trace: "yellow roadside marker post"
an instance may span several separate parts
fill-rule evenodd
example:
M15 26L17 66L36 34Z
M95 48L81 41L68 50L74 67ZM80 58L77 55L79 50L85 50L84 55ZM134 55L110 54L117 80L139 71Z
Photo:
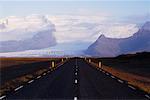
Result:
M91 61L91 59L89 59L89 64Z
M86 61L86 56L85 59Z
M99 60L99 68L103 67L102 66L101 62Z
M52 62L50 60L50 67L49 67L52 72Z
M55 65L54 61L52 61L51 65L52 63L52 69L54 69Z
M62 57L62 63L64 61Z
M49 68L51 71L52 67L51 61L50 59L50 64Z

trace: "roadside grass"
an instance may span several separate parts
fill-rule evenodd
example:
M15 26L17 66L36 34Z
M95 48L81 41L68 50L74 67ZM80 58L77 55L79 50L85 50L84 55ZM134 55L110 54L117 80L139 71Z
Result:
M4 85L0 87L0 96L1 96L10 91L15 89L17 87L26 83L32 79L33 79L38 76L42 74L43 73L49 69L41 69L37 71L32 73L33 74L27 74L16 78L8 81L4 83Z
M60 59L58 58L26 58L16 57L12 57L8 58L10 57L4 58L1 57L0 60L0 69L2 69L17 65L31 63L44 61L48 61L55 60L56 61Z
M143 90L148 93L150 93L150 78L145 77L130 73L122 71L123 70L119 70L111 67L106 66L102 66L102 70L103 69L115 76L119 77L120 79L125 80L129 83L127 84L130 84L137 87L142 90Z

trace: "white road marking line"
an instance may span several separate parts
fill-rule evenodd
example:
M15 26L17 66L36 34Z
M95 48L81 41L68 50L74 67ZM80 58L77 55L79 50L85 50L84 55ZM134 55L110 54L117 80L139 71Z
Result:
M77 72L74 74L77 75Z
M31 83L35 80L31 80L27 83Z
M21 86L20 86L14 90L16 91L24 87L23 86L22 84Z
M148 97L146 98L150 99L150 96L146 94L145 97Z
M7 95L4 95L0 97L0 100L4 99L6 96Z
M38 76L37 79L41 78L41 76Z
M58 67L62 66L65 62L64 63L57 66Z
M78 71L78 69L75 70Z
M59 67L65 64L67 61L64 61L63 63L57 66L58 67Z
M103 71L101 69L98 70Z
M46 75L46 73L43 73L43 75Z
M46 72L49 73L50 73L50 71Z
M105 71L101 71L104 73L105 73Z
M110 77L114 78L116 77L112 76Z
M123 81L118 79L118 82L123 83Z
M77 64L76 67L77 68L78 68Z
M137 90L132 86L128 85L128 87L130 87L132 89Z
M75 79L75 83L77 83L77 79Z
M106 73L106 75L109 75L109 73Z
M77 97L74 97L74 100L77 100Z
M63 65L64 64L60 64L59 66L58 64L58 67Z

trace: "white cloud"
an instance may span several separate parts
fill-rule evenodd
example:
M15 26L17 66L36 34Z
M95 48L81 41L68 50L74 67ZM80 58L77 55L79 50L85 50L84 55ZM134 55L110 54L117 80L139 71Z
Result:
M131 36L136 32L138 31L137 25L135 24L131 24L117 23L110 23L112 24L107 23L109 24L104 24L97 26L97 28L100 32L100 34L104 34L106 37L115 38L125 38Z
M55 25L56 30L55 35L58 43L59 42L60 42L79 41L77 40L85 41L89 40L91 41L92 39L90 37L93 32L91 31L90 27L93 28L97 25L94 24L98 22L102 22L107 19L105 18L107 17L102 16L104 17L96 16L70 16L65 15L61 16L49 16L49 20L51 20Z
M22 40L26 39L31 38L38 32L40 31L50 29L48 30L53 30L55 29L53 24L49 21L47 19L45 16L35 15L30 15L32 16L20 17L12 16L2 19L1 18L0 24L1 28L0 26L0 41L18 40Z
M89 15L85 16L72 16L68 15L50 16L48 17L55 25L56 30L55 35L58 43L59 42L63 42L80 41L84 41L93 42L101 35L99 34L103 34L108 37L117 38L125 38L130 36L134 34L138 29L136 25L131 23L127 24L119 22L111 21L113 20L110 16L104 15L101 14L100 16L96 15L90 16Z
M136 25L136 24L120 22L113 21L113 19L109 14L109 16L106 14L99 14L95 15L70 15L60 15L52 16L46 15L48 16L33 15L25 17L9 17L1 20L0 23L0 36L1 40L0 41L15 40L21 40L33 37L36 33L38 31L43 30L49 28L54 29L53 26L54 28L53 23L55 26L56 32L54 32L56 39L58 43L69 42L78 41L89 42L93 42L102 34L103 34L108 37L117 38L123 38L128 37L134 34L138 29ZM5 22L5 26L3 25Z
M3 20L3 21L0 25L0 52L8 52L19 51L30 50L37 49L41 49L49 47L56 45L56 40L53 34L53 33L55 30L55 28L53 24L49 21L47 19L45 16L33 15L32 16L22 17L14 17L16 16L9 17Z

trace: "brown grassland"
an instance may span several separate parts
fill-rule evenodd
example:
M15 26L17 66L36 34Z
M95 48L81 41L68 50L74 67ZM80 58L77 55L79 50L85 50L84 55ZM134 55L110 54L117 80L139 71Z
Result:
M15 57L6 58L2 57L4 58L0 58L0 69L6 68L9 67L16 65L24 64L36 62L44 61L57 60L57 58L29 58Z
M98 62L102 62L102 66L101 68L106 71L119 78L128 82L128 84L130 84L148 93L150 93L150 53L148 52L142 52L144 53L129 54L125 55L121 55L117 57L113 58L91 58L91 64L92 64L97 67L98 67Z

